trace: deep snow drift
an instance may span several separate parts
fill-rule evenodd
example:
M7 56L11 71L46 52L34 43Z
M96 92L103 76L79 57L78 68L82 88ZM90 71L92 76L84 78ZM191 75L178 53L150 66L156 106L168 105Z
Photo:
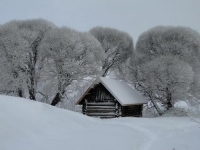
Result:
M81 114L61 109L45 104L24 99L5 96L0 96L0 150L82 150L157 150L200 150L200 120L196 118L161 117L157 118L119 118L102 120L88 117Z

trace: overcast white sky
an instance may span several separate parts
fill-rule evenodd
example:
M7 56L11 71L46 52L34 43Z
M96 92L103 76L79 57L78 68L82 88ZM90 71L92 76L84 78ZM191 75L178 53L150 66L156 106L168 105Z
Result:
M152 27L160 25L183 26L190 27L200 32L200 0L0 0L0 24L3 24L9 21L14 20L19 20L39 18L47 19L48 20L59 26L66 26L82 31L87 31L93 27L97 26L112 27L129 33L133 38L135 42L140 34L145 31Z

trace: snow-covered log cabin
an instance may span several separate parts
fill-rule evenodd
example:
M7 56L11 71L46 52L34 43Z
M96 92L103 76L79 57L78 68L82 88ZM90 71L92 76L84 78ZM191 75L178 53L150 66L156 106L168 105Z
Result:
M105 78L101 77L98 82L89 87L83 95L77 102L76 105L82 105L82 113L86 115L91 116L103 118L109 118L122 117L131 116L138 117L142 116L142 110L143 104L147 103L147 102L142 95L141 95L135 90L129 86L126 82L113 79Z

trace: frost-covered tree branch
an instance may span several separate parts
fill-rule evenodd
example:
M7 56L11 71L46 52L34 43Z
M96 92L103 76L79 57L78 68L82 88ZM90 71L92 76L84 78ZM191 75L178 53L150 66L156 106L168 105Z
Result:
M87 33L81 33L68 28L60 28L62 29L57 28L50 31L46 34L43 40L43 44L40 46L41 52L47 54L46 57L51 61L53 66L52 68L56 70L55 75L57 82L57 90L56 94L51 103L51 105L57 105L65 96L65 91L66 87L70 85L73 80L77 80L83 78L93 75L97 75L101 71L102 61L104 58L104 54L103 49L98 41L94 37Z
M105 77L111 69L113 69L117 70L117 68L122 67L122 64L126 62L128 58L130 58L133 52L133 40L127 33L114 29L110 28L96 27L90 30L90 32L91 34L95 36L95 37L101 44L104 49L106 56L106 57L103 63L102 74L103 77Z

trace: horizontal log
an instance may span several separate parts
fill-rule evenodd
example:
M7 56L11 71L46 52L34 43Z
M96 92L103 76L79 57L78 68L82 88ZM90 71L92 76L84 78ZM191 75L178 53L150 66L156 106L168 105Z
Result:
M87 106L96 106L94 105L99 106L105 105L108 106L114 106L115 104L115 102L102 102L94 103L96 102L92 103L94 102L89 102L88 101Z
M116 118L118 116L89 116L92 117L96 118L107 119Z
M115 109L113 110L108 109L110 110L106 109L108 110L105 109L105 110L91 109L87 109L87 113L116 113L116 111Z
M91 117L102 118L100 119L107 118L116 118L118 116L89 116Z
M114 106L87 106L87 109L116 109L116 107Z
M88 113L87 111L87 115L90 116L115 116L117 114L115 113Z

